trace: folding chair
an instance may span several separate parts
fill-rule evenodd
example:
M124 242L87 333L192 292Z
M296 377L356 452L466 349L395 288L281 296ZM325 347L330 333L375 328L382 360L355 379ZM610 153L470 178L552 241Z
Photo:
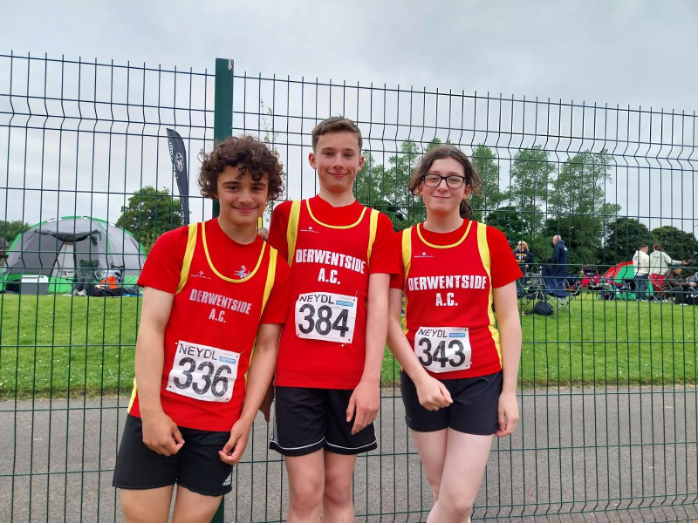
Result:
M546 294L544 298L550 305L555 312L560 308L565 308L570 309L570 304L573 296L572 295L567 287L568 283L565 277L544 276L543 280L546 287Z

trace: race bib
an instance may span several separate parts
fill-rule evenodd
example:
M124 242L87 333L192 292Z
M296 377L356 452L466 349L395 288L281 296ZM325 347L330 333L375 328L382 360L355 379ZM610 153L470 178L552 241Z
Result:
M170 372L166 389L180 395L208 402L227 402L231 399L236 378L240 354L235 352L179 340L172 368Z
M438 373L469 369L471 365L471 348L469 340L469 328L443 327L436 328L426 327L421 327L416 331L414 342L414 351L420 362L427 370Z
M303 294L297 298L295 309L295 317L296 335L300 338L321 340L330 342L351 343L353 339L357 309L357 297L330 293L321 292L317 293Z

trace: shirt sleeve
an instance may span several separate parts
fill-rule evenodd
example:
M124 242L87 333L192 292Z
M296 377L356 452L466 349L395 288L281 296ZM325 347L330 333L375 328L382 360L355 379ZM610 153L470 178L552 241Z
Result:
M389 217L382 213L379 213L376 236L372 249L369 265L369 274L382 273L393 275L399 273L399 265L395 255L394 242L394 231Z
M498 288L506 285L518 279L523 275L505 236L501 231L493 227L487 226L487 241L489 246L491 263L491 279L493 288Z
M148 255L138 280L138 285L142 287L151 287L168 293L175 294L180 280L180 276L187 243L188 227L182 227L162 234L155 242Z
M285 260L280 257L278 252L278 256L275 273L275 281L263 313L261 320L261 324L284 324L286 320L289 306L291 289L291 271Z
M288 261L287 229L291 208L292 201L285 201L274 208L271 218L268 240L268 243L274 248L278 250L278 254L284 261Z
M390 288L403 289L405 280L403 259L402 252L402 231L394 233L393 240L393 246L394 256L398 262L399 266L398 273L391 275L390 282Z

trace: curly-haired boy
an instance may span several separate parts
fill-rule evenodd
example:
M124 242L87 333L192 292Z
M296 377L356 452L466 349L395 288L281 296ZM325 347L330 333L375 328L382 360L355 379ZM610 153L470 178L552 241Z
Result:
M210 522L224 494L231 492L231 469L244 452L253 420L271 380L275 366L281 327L285 320L289 298L290 269L284 259L257 234L257 222L268 202L282 193L282 165L265 145L248 136L229 138L218 145L211 154L204 154L199 181L203 197L219 199L221 215L208 221L182 227L163 234L153 246L138 282L144 289L142 313L136 347L134 388L115 468L114 485L121 488L122 507L127 521L167 522L174 486L178 485L173 521ZM255 359L251 355L255 341Z

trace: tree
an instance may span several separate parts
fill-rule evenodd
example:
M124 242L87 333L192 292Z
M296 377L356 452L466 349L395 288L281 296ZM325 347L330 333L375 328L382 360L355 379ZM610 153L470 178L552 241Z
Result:
M499 167L494 154L492 150L483 144L477 146L472 153L472 163L482 182L482 189L481 196L474 195L472 198L472 206L474 210L474 219L480 221L488 213L498 209L505 196L500 190Z
M137 191L129 200L128 205L121 207L122 214L115 225L131 232L134 236L144 247L148 253L158 237L165 232L181 226L183 222L179 199L174 199L167 189L158 190L150 186L146 186Z
M8 247L19 234L25 232L30 229L30 225L19 220L15 221L0 221L0 239L2 239L7 243Z
M670 255L673 259L682 260L690 258L694 261L693 266L697 265L698 255L698 241L694 235L672 226L663 226L653 229L651 232L652 244L657 243L661 245L662 249Z
M510 204L514 206L524 214L523 219L525 223L526 237L534 238L542 222L544 215L541 207L547 197L551 174L555 171L555 167L548 159L548 153L542 149L542 145L521 150L514 156L511 171L511 181L508 192Z
M491 212L486 216L486 224L493 226L503 232L511 243L515 243L522 238L525 230L525 224L520 213L512 206L505 206Z
M569 260L574 264L592 264L600 259L607 217L614 215L620 210L619 205L605 202L605 185L611 178L610 170L611 156L604 149L596 154L586 149L565 162L553 182L548 201L548 211L553 215L553 219L547 219L546 229L548 235L558 234L563 237L569 249Z
M408 190L408 185L411 175L421 156L419 148L415 142L407 140L402 143L400 150L397 154L389 157L388 166L378 165L374 168L372 174L375 184L376 200L382 203L383 209L379 207L391 218L397 230L406 228L423 220L425 216L424 206L421 199L412 195Z
M649 244L651 253L651 235L646 225L640 223L637 219L629 217L620 217L615 220L607 224L605 230L605 238L602 251L601 262L606 265L614 265L625 260L631 260L634 254L642 244Z

